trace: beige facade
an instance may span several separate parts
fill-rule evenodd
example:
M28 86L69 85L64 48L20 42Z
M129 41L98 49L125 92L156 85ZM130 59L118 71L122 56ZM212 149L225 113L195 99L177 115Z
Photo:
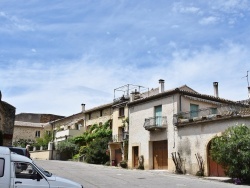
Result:
M172 154L176 153L180 153L182 161L183 172L192 174L196 174L198 167L198 163L195 154L199 154L205 162L205 170L206 175L209 175L207 157L207 145L215 135L219 134L227 128L227 127L242 123L250 124L249 118L241 116L234 117L232 113L228 112L223 106L233 105L237 105L238 103L212 96L199 94L187 86L183 86L173 90L164 91L149 97L139 99L128 103L129 111L129 138L128 161L129 168L138 168L138 161L142 155L144 159L144 169L167 169L173 172L175 171L175 165L172 159ZM220 118L216 120L213 118L220 113L229 115L230 119ZM192 108L197 108L197 110L193 110ZM189 126L180 126L186 124ZM177 124L177 118L178 120L178 127ZM207 121L201 121L205 119Z
M220 111L214 116L209 115L205 118L199 120L188 122L180 122L176 124L176 146L175 151L179 152L181 157L183 160L182 168L183 166L183 172L192 174L196 174L199 169L199 167L196 156L197 154L200 155L204 163L204 174L207 176L222 176L217 173L213 174L212 170L213 166L211 166L211 160L209 157L209 147L212 139L216 136L218 136L228 128L234 126L243 124L250 127L250 110L245 110L249 113L244 115L239 111L235 114L231 113L234 107L230 105L228 109L227 113ZM244 107L237 107L237 109L247 109ZM227 106L222 107L226 108Z
M113 117L112 116L113 112L112 107L112 103L108 103L110 104L105 104L88 110L84 111L85 117L85 128L88 129L91 125L96 124L101 125L110 120L112 120Z
M35 141L36 139L41 137L42 138L44 134L44 125L45 127L46 123L33 123L27 122L15 121L15 124L12 143L17 142L22 139L24 140L28 140Z
M27 140L29 144L30 143L35 142L37 138L43 138L45 133L52 133L52 130L50 126L49 127L49 122L58 119L62 118L64 116L60 116L51 114L43 114L25 113L21 113L16 115L13 135L12 144L15 143L16 145L19 141L23 140L26 142Z
M74 138L72 137L77 136L83 133L84 129L83 127L84 125L84 115L81 111L80 113L75 114L61 119L49 122L50 128L53 130L54 134L54 138L53 138L55 143L65 140L69 138Z

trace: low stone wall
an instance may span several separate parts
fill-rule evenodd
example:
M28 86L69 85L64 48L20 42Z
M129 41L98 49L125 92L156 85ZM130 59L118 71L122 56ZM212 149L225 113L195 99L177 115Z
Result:
M49 160L52 158L50 157L52 153L52 151L50 150L41 150L41 151L39 150L37 151L31 151L30 154L31 158L34 159Z

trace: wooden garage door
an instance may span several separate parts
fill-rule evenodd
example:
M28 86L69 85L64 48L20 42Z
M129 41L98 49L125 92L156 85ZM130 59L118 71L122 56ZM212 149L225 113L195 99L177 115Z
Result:
M159 141L153 142L153 159L154 169L168 169L168 145L167 140L163 140L165 141Z
M226 176L224 172L224 170L221 165L220 165L214 161L212 159L210 155L211 141L208 146L208 158L209 172L209 176L222 177Z

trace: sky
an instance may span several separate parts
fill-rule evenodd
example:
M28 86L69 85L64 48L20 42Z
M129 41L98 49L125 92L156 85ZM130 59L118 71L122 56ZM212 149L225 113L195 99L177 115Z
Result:
M0 0L0 90L2 94L2 100L16 107L16 114L23 113L44 113L68 116L80 112L82 103L86 104L87 109L112 102L114 98L114 89L127 84L139 85L149 89L159 87L158 79L165 79L165 90L176 88L186 84L199 93L213 95L213 82L219 82L219 94L221 98L238 101L248 99L248 92L247 71L250 71L250 0L244 0L167 0L142 0L138 1L132 0L39 0Z

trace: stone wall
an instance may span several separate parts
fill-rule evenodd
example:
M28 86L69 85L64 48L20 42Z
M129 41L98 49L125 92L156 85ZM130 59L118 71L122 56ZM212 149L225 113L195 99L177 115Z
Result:
M14 128L15 114L15 107L1 100L1 96L0 97L0 130L2 131L3 135L3 144L4 146L11 145L12 143L13 132ZM1 91L0 94L1 95Z

